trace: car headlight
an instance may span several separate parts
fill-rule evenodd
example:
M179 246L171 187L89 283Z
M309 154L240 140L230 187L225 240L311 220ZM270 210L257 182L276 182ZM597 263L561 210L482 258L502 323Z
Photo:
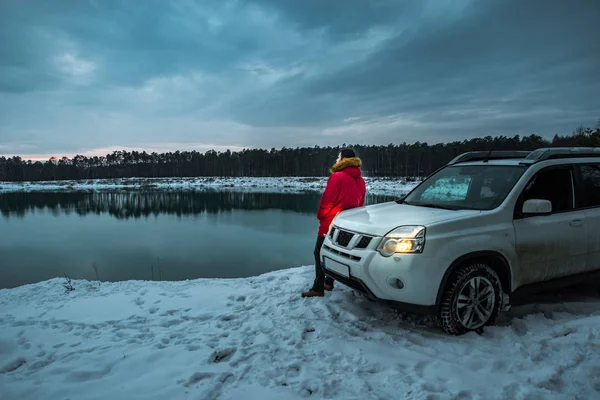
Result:
M408 253L422 253L425 242L425 226L400 226L389 232L382 240L378 248L379 253L387 258L397 253L407 254Z

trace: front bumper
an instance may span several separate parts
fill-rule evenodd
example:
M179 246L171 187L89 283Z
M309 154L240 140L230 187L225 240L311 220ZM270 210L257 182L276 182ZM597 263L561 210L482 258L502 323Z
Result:
M428 306L403 302L392 300L381 299L374 295L372 291L360 279L352 277L348 278L329 270L325 270L325 275L343 284L352 288L357 291L362 293L367 296L370 300L384 303L400 311L401 311L425 315L434 314L436 310L436 306Z
M439 287L443 277L442 265L446 265L445 261L429 257L425 254L405 254L394 257L383 257L376 250L381 238L373 237L366 248L358 248L354 245L360 242L362 234L351 232L355 236L345 247L337 242L337 236L327 236L321 249L321 257L326 275L364 294L372 300L381 301L403 310L423 314L433 313L436 309L436 301ZM348 276L327 267L327 259L348 266Z

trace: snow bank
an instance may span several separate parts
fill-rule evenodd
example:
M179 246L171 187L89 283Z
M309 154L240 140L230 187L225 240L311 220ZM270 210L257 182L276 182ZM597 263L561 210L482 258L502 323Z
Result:
M487 328L483 335L445 336L425 319L400 315L385 306L368 301L347 288L337 287L324 298L302 299L298 294L312 282L313 267L303 267L269 273L255 278L164 282L134 281L98 284L86 281L74 281L75 292L65 293L60 279L0 291L0 398L5 399L296 399L305 398L370 399L600 399L600 300L579 295L570 302L515 308L495 326Z
M70 181L24 182L0 182L0 192L28 191L68 191L91 190L137 189L197 190L212 189L261 190L284 192L313 191L321 191L326 187L327 177L291 177L269 178L224 178L200 177L198 178L137 178L98 180ZM417 183L401 178L370 178L365 178L369 194L394 195L404 194L413 188Z

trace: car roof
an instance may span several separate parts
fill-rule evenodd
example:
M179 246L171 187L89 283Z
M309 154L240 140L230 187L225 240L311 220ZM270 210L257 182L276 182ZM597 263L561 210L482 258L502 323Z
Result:
M593 162L600 161L600 148L571 147L569 148L542 148L532 151L507 151L505 150L475 151L459 154L446 165L502 165L506 166L513 165L530 165L544 161L555 160L569 160L569 162Z
M449 165L450 167L461 166L524 166L523 163L524 159L503 159L499 160L495 160L481 161L476 161L460 162L455 164Z

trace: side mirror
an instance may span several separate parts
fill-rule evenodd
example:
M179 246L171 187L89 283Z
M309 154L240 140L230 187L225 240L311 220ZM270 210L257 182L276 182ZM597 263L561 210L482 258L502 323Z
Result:
M526 201L525 201L523 205L522 212L525 215L529 214L542 215L546 215L552 213L552 205L551 201L547 200L535 199L531 199Z

